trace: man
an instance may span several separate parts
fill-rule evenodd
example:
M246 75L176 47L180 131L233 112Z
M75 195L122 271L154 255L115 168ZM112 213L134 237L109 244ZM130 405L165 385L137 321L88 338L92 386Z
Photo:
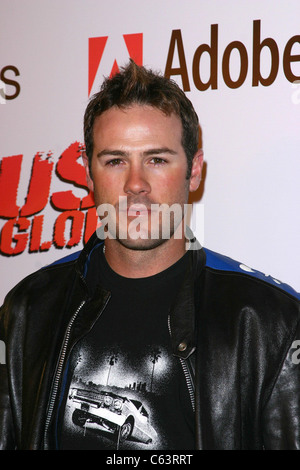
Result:
M91 238L81 253L64 259L29 276L8 294L1 312L1 340L5 342L7 354L6 364L1 366L0 404L1 422L1 447L7 449L159 449L163 450L220 449L300 449L299 351L300 337L299 325L300 311L299 296L291 289L248 269L244 270L233 261L202 248L189 237L184 214L189 192L198 189L204 157L198 147L198 120L192 105L176 84L131 62L120 73L105 81L99 93L92 98L85 113L84 126L86 152L83 156L89 188L94 191L95 201L102 223L100 231Z

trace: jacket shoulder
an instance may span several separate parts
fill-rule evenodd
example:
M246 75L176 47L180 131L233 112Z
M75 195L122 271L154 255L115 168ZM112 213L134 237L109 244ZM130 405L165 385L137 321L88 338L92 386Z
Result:
M74 277L85 277L85 271L87 268L89 258L94 248L103 242L99 240L96 233L91 236L88 242L82 250L79 250L61 258L45 266L23 278L16 286L11 289L5 297L4 304L8 302L8 300L16 300L21 301L24 297L28 298L32 296L38 298L42 294L43 289L49 292L52 288L52 290L61 292L72 284L74 283ZM36 295L38 289L40 295Z
M61 265L63 264L72 262L77 260L82 252L82 250L81 250L56 260L50 264L41 269L44 269L50 267Z
M63 257L48 265L43 266L38 270L29 274L17 283L6 295L1 310L8 306L16 305L16 306L23 303L25 299L37 299L46 292L57 292L62 289L66 289L69 284L73 279L72 272L75 276L75 265L81 252L77 252L70 255Z
M230 274L230 273L238 275L242 277L249 278L260 282L267 285L272 286L290 295L300 301L300 293L296 291L293 287L275 278L260 271L254 269L240 262L222 254L218 253L206 248L204 248L206 256L206 268L210 269L217 272L227 273Z

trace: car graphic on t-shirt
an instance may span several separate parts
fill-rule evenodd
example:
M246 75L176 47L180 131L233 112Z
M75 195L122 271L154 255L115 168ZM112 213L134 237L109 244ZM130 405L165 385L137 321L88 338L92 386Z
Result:
M140 401L121 396L111 392L103 391L94 391L86 389L76 388L71 388L69 398L75 403L75 409L72 415L73 424L83 427L90 423L94 423L100 426L101 430L116 435L117 439L121 442L131 438L147 444L152 443L157 436L156 432L149 422L149 414L146 409Z

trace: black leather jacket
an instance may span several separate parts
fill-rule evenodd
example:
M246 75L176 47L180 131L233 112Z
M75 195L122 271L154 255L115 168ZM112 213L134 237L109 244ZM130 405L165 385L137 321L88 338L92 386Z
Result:
M286 286L278 286L271 278L268 283L264 275L245 268L245 272L236 262L203 249L191 252L189 270L174 307L170 313L170 327L173 352L185 365L190 393L195 409L195 449L300 449L300 304L298 295ZM91 249L100 241L94 235L79 256L72 256L32 274L18 284L7 296L0 314L0 340L4 341L7 353L6 364L0 364L0 449L56 449L56 424L55 419L65 365L75 342L90 330L109 300L110 294L99 287L95 297L89 299L84 277Z

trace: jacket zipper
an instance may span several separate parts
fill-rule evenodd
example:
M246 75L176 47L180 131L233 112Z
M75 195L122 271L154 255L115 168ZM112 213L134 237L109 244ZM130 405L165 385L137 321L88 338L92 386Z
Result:
M194 385L192 377L190 371L188 367L187 362L190 359L184 360L186 359L179 358L182 366L183 372L185 377L188 390L190 398L193 411L194 413L195 409L195 400Z
M195 399L194 386L194 382L192 376L192 375L187 364L188 359L186 360L182 358L179 358L183 371L186 383L190 398L193 411L195 411ZM168 326L170 337L171 335L170 318L170 314L168 317Z
M53 384L52 392L50 397L48 410L45 424L44 441L46 443L46 436L52 415L57 394L60 380L63 369L66 353L71 331L73 324L86 301L84 299L81 303L74 314L69 323L66 331L63 344L60 355L56 372Z

